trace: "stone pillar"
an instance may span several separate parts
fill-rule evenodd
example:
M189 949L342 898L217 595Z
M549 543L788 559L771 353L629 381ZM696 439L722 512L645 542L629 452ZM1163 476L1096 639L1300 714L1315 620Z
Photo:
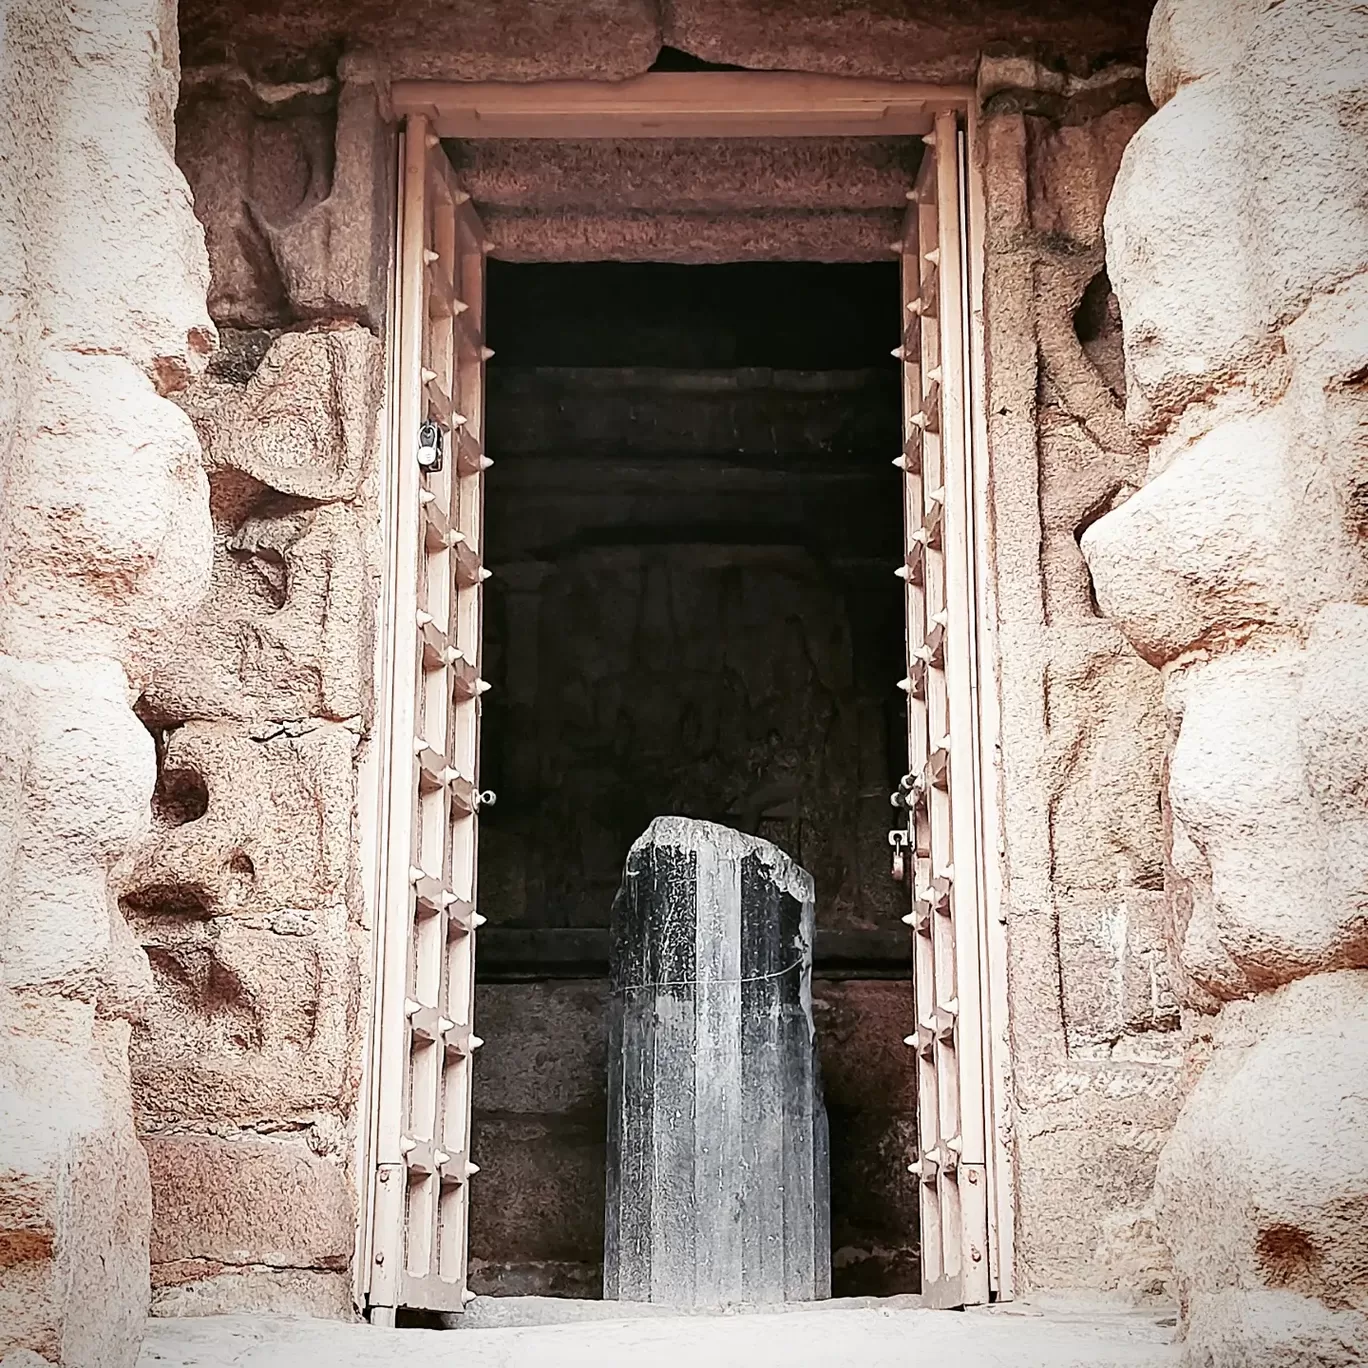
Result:
M149 1169L133 1129L128 1070L129 1024L148 988L148 965L113 904L108 877L146 827L155 771L153 742L129 707L208 585L210 534L205 479L191 422L165 397L201 369L214 335L205 307L208 273L203 241L172 154L178 51L174 0L0 0L0 476L0 1356L91 1368L132 1368L148 1304Z
M706 822L667 816L656 819L630 850L612 918L608 1157L604 1295L609 1299L701 1306L809 1300L830 1295L828 1144L812 1013L813 882L811 876L767 842Z
M1145 658L1163 669L1175 742L1169 762L1170 904L1194 1065L1204 1065L1160 1158L1156 1194L1161 1230L1173 1250L1190 1364L1212 1368L1368 1361L1368 925L1368 368L1368 217L1362 193L1368 87L1368 16L1358 7L1322 0L1280 6L1256 0L1161 0L1151 23L1148 82L1159 111L1128 146L1107 216L1108 262L1124 316L1129 418L1149 441L1149 481L1082 537L1099 602Z

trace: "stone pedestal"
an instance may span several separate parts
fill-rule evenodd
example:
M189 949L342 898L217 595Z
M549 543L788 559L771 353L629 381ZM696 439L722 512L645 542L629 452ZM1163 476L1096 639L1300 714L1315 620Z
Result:
M828 1143L812 1013L813 880L776 846L703 820L657 818L630 851L612 916L608 1152L604 1298L694 1306L810 1300L830 1295Z

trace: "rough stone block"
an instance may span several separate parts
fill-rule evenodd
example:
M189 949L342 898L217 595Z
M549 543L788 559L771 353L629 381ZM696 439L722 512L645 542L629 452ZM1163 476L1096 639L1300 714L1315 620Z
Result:
M389 133L378 115L373 88L320 79L287 89L222 78L222 68L187 73L187 95L177 115L178 158L194 193L196 213L204 225L212 274L208 304L216 322L235 327L262 327L315 318L351 318L378 327L383 321L392 178Z
M1030 223L1035 232L1065 238L1089 247L1102 241L1103 219L1109 195L1126 145L1152 112L1143 103L1117 106L1089 122L1055 126L1041 119L1029 119Z
M1234 998L1324 970L1368 965L1368 930L1361 911L1368 896L1368 812L1361 738L1368 729L1363 672L1368 653L1368 610L1344 605L1319 617L1306 647L1231 656L1206 665L1183 691L1183 720L1171 765L1170 790L1175 830L1173 867L1189 886L1192 908L1180 951L1183 969L1216 998Z
M1047 721L1046 782L1048 787L1052 874L1062 893L1135 887L1153 890L1163 887L1164 835L1161 808L1163 761L1167 732L1161 676L1126 647L1114 628L1097 623L1085 630L1051 633L1051 657L1045 668L1045 713Z
M1210 1060L1187 1101L1160 1159L1156 1193L1162 1231L1172 1250L1192 1343L1205 1362L1227 1368L1250 1363L1347 1365L1368 1358L1368 1272L1362 1235L1368 1218L1368 1104L1361 1081L1368 1076L1368 972L1346 971L1306 978L1273 994L1225 1007L1215 1027Z
M1214 429L1183 450L1138 493L1086 530L1081 543L1101 605L1146 659L1158 666L1207 641L1258 624L1285 624L1293 615L1300 590L1294 586L1293 556L1300 563L1303 525L1290 516L1299 501L1286 486L1284 459L1288 444L1284 412L1276 409L1253 418L1233 420Z
M111 660L65 664L21 661L0 655L0 866L7 872L0 884L0 983L5 989L69 995L88 1005L98 998L110 1016L131 1010L148 986L146 961L127 947L127 930L110 906L106 873L147 829L147 806L156 774L151 740L128 707L128 685L123 671Z
M288 909L322 909L345 902L351 870L356 734L345 727L321 724L251 730L233 723L190 723L167 734L162 758L157 825L136 854L120 888L125 908L142 916L209 917L249 915L269 919Z
M1108 264L1125 315L1131 418L1145 427L1166 428L1185 405L1229 386L1246 385L1259 368L1268 368L1272 388L1283 361L1276 330L1302 309L1311 296L1363 270L1368 216L1355 188L1363 141L1356 113L1364 100L1363 17L1352 9L1319 1L1304 7L1236 5L1228 16L1196 3L1167 4L1155 17L1159 49L1150 75L1164 107L1135 135L1126 152L1107 214Z
M606 1298L700 1305L808 1300L829 1295L829 1189L826 1127L812 1011L813 884L810 876L769 843L703 821L658 817L629 851L622 888L613 906L607 1221L604 1289Z
M1171 982L1165 894L1123 887L1107 894L1061 896L1058 907L1060 972L1066 1039L1070 1053L1082 1057L1176 1062L1181 1052L1178 1004Z
M345 1271L352 1256L356 1216L349 1175L344 1165L316 1156L302 1142L184 1135L144 1137L151 1178L153 1211L151 1260L154 1267L189 1262Z
M223 508L218 524L209 598L181 639L180 652L160 665L139 705L148 720L160 724L211 718L293 721L316 716L339 720L361 716L369 708L373 598L360 512L346 504L310 506L257 492L243 506Z
M281 221L270 219L262 208L253 205L254 217L262 228L284 288L296 316L307 318L354 318L378 329L385 322L387 270L391 232L393 144L391 130L380 116L373 86L344 84L338 93L334 139L331 154L332 178L326 196Z
M355 1089L358 970L363 944L347 931L344 908L317 913L285 908L262 928L243 924L237 919L135 918L134 929L150 960L155 988L133 1035L134 1096L140 1127L146 1132L191 1124L203 1127L290 1123L315 1125L348 1105ZM324 1123L316 1139L329 1146L336 1138Z
M0 526L7 544L0 588L0 650L19 656L63 660L104 656L122 660L136 688L175 647L176 629L192 612L207 588L210 554L205 482L196 435L184 415L162 398L133 362L121 356L48 350L26 414L23 454L10 465Z
M351 1274L292 1269L242 1268L205 1263L184 1265L185 1280L163 1282L152 1290L152 1314L161 1317L206 1317L224 1315L275 1316L346 1320L355 1319ZM162 1269L158 1275L165 1276L169 1270Z
M90 1007L75 1013L67 1040L34 1037L35 1015L6 994L0 1000L5 1026L5 1050L0 1062L0 1350L0 1359L28 1350L47 1362L74 1365L131 1365L136 1357L147 1307L148 1169L134 1134L128 1100L127 1027L123 1022L95 1022Z
M284 333L275 338L246 386L200 384L186 396L185 404L201 439L208 471L236 470L283 494L313 500L345 500L357 497L374 453L378 415L382 400L383 347L366 328L345 325L324 330Z

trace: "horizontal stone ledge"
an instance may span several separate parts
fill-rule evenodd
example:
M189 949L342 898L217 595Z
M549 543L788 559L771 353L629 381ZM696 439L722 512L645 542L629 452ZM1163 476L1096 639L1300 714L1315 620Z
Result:
M608 973L608 928L510 928L488 924L478 933L477 974L482 981L513 980L533 978L605 978ZM911 979L910 940L905 928L869 930L817 930L814 958L814 976L827 979L872 978Z
M493 210L486 213L485 224L496 258L509 261L645 261L690 264L754 261L862 262L892 260L889 244L901 235L903 210L881 209L866 211L698 214L671 212L582 213Z
M705 212L906 209L906 192L914 182L923 150L917 137L822 137L818 138L703 138L558 140L502 138L447 141L446 147L461 184L473 197L481 214L491 210Z

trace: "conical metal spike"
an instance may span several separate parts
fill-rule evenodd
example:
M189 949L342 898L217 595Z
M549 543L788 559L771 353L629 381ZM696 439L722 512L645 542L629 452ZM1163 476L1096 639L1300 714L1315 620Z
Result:
M891 464L895 467L905 472L909 469L910 464L906 455L900 455L892 460Z
M909 579L913 572L909 566L904 565L897 568L894 572L897 577L905 581Z
M438 1021L438 1030L444 1033L454 1029L455 1024L451 1019L444 1017L440 1017Z
M468 1305L476 1299L477 1294L467 1288L462 1290L462 1303Z
M451 419L452 428L458 428L467 424L469 420L465 415L458 413L453 413Z
M421 372L421 376L424 383L430 383L434 381L438 378L437 372L429 369L424 368Z
M401 1153L406 1154L412 1151L416 1146L416 1141L411 1137L405 1136L400 1139L399 1146Z
M902 254L905 249L905 244L901 241L895 241L888 244L888 250L896 254Z
M914 1034L903 1037L903 1044L908 1047L915 1047L917 1043L917 1036Z
M483 679L477 679L475 686L475 691L477 695L481 695L489 691L493 687L490 683Z
M453 200L456 205L464 204L470 201L471 197L469 193L463 190L458 189L453 192Z
M412 998L406 998L404 1004L405 1014L410 1017L422 1010L422 1003Z
M478 463L479 470L482 472L492 467L494 463L492 459L486 456L481 456Z
M897 687L904 692L910 692L912 688L912 681L909 676L898 681Z
M916 315L920 315L923 311L924 306L921 297L918 296L907 303L906 307L908 311Z
M901 917L900 921L905 925L911 926L915 925L916 919L915 914L910 913ZM905 1038L904 1043L909 1043L912 1038Z
M495 250L495 245L493 241L486 239L481 242L481 251L486 254L490 253Z
M440 253L431 249L424 249L423 254L423 259L426 264L433 264L440 259Z
M467 1161L465 1169L467 1178L477 1174L481 1171L479 1166L473 1162Z
M923 143L928 147L934 148L938 141L936 132L934 130L922 136Z
M891 350L891 355L900 361L905 359L906 353L905 348L900 346Z
M477 929L481 926L485 925L487 921L486 917L477 912L472 914L471 923L472 927Z
M484 1044L484 1040L476 1035L472 1034L469 1038L469 1047L472 1052L478 1049Z
M436 134L430 133L425 136L425 144L428 149L434 149L440 145L440 139Z
M934 265L938 265L940 261L940 253L939 248L933 248L924 254L925 260Z
M433 1154L434 1161L438 1166L443 1165L450 1161L450 1154L442 1150L435 1150Z
M917 202L917 191L914 189L909 189L905 191L905 197L909 202Z
M927 415L924 411L920 411L911 415L909 421L915 426L923 430L927 429L929 421Z
M451 304L453 316L459 316L468 310L469 306L466 302L459 299L453 298Z
M479 578L481 581L485 581L492 577L493 572L487 568L481 567L479 571Z
M925 378L928 383L940 383L942 376L942 369L939 365L929 369L925 374Z
M487 361L493 358L495 354L495 350L487 346L481 346L479 355L482 360Z

